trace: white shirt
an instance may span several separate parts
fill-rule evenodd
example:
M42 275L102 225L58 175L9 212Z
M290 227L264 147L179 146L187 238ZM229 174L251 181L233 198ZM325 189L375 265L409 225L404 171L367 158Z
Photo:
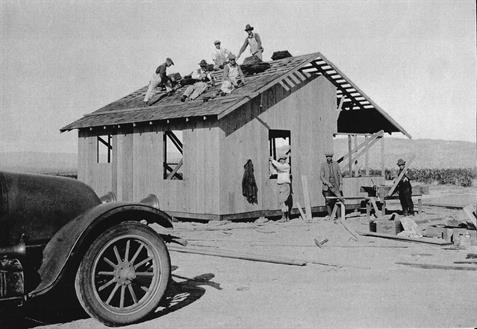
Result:
M271 161L274 167L276 168L277 172L277 184L291 183L290 176L290 165L287 163L283 163L283 164L277 161L272 159Z
M225 64L224 63L228 61L228 58L231 52L224 48L220 48L220 49L215 48L215 50L212 56L213 61L217 67L218 66Z

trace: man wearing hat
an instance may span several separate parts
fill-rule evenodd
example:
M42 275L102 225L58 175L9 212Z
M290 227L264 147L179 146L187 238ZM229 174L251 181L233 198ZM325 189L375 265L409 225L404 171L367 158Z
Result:
M287 162L289 156L286 154L280 154L278 157L278 161L274 160L271 156L269 160L272 166L277 172L277 184L279 196L279 202L281 209L282 213L282 217L280 221L288 221L290 217L290 210L292 205L291 194L290 166Z
M250 46L250 49L252 56L256 56L261 60L262 60L262 56L263 50L262 43L259 34L253 32L254 28L249 24L247 24L245 28L245 30L247 33L247 37L244 42L237 56L237 60L239 59L242 53L246 50L247 46Z
M191 74L192 79L197 80L193 85L189 85L187 89L185 90L183 95L180 101L184 102L188 99L193 100L202 94L209 86L214 84L214 80L209 71L207 66L209 66L205 60L201 60L199 64L200 68L195 71Z
M229 56L231 53L227 49L223 48L221 48L221 43L219 39L214 42L215 48L212 58L214 63L214 69L222 69L224 66L228 61Z
M221 87L221 91L223 94L227 94L231 93L234 89L244 85L245 78L240 66L236 62L236 58L234 54L230 54L229 59L229 63L225 65L223 73L222 83Z
M331 216L333 208L336 202L336 199L332 199L328 200L327 197L334 197L336 196L334 192L338 193L341 197L342 193L342 177L339 165L333 161L333 152L329 151L325 153L326 161L321 164L320 172L320 176L322 183L322 193L325 199L328 215ZM336 216L340 217L340 208L338 208Z
M167 58L164 64L159 65L154 73L151 78L147 91L145 95L144 102L146 103L152 98L153 94L155 88L160 85L165 86L166 91L168 92L172 91L172 83L171 79L167 76L166 69L172 65L175 65L171 58Z
M405 174L404 174L398 184L397 189L399 193L399 197L403 212L403 216L414 215L414 207L412 199L412 188L409 177ZM402 159L399 159L397 163L399 168L398 177L401 174L405 167L406 162Z

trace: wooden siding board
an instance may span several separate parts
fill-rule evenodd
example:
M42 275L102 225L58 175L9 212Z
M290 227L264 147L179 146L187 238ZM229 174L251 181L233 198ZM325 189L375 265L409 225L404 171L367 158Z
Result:
M319 180L319 166L324 157L325 150L332 146L333 133L336 129L336 93L334 87L323 77L319 77L291 94L287 92L278 84L269 90L258 100L254 100L246 104L239 110L231 113L221 124L222 134L220 158L221 190L220 214L246 213L261 210L279 210L276 182L269 179L269 170L268 159L269 155L268 134L269 129L291 130L293 190L297 199L303 204L303 195L300 177L304 175L308 176L308 181L312 206L320 206L324 205L321 194L321 184ZM258 205L249 205L241 194L241 180L243 173L243 166L248 159L252 159L254 166L258 190ZM261 104L264 110L259 109Z

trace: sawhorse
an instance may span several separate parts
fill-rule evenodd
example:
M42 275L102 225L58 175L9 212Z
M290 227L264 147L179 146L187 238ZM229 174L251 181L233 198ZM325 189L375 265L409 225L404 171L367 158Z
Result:
M330 219L335 219L338 208L339 207L341 214L341 219L344 220L345 218L345 209L346 211L345 204L340 200L344 200L346 203L346 200L366 200L370 198L357 196L347 197L340 197L340 198L333 196L329 196L328 198L327 196L325 202L329 200L336 200L331 214Z

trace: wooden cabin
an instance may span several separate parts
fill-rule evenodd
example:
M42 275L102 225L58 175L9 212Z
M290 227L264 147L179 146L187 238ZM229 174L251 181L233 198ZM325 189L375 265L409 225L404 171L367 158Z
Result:
M215 96L220 86L222 71L215 72L216 84L196 100L184 102L179 101L184 87L171 96L164 96L164 92L157 91L156 102L148 107L143 105L146 86L125 97L83 117L60 130L65 131L78 129L78 179L90 185L100 195L113 191L119 200L130 201L138 200L151 193L158 196L161 208L175 217L208 220L253 218L280 214L276 189L276 176L270 170L268 158L287 148L291 148L292 187L294 198L303 205L302 175L306 177L312 209L319 212L325 210L319 175L319 165L324 159L324 153L333 149L333 137L338 134L365 134L406 132L328 60L320 53L285 58L269 62L270 68L260 73L246 75L245 85L226 96ZM249 203L242 193L244 166L248 160L252 161L258 191L256 203Z

